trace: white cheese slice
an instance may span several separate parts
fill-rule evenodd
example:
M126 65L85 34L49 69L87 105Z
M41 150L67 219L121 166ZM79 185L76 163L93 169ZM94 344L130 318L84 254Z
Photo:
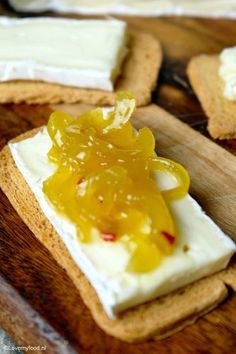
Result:
M67 12L72 13L72 12L84 14L118 14L125 15L148 16L172 15L183 16L219 17L223 17L236 18L236 5L235 0L88 0L9 0L10 4L18 11L24 11L37 12L50 10L65 13Z
M225 98L234 101L236 100L236 46L234 47L226 48L221 52L220 57L220 61L219 74L221 78L224 82L224 89L223 94Z
M17 80L41 80L49 82L78 87L100 89L112 91L114 83L119 73L124 58L127 53L126 42L126 25L123 21L113 20L80 20L49 18L12 19L0 16L0 81Z
M161 296L203 277L218 271L226 267L236 248L232 240L226 236L202 210L198 204L188 195L182 199L171 203L170 208L178 228L179 234L178 242L172 255L164 258L160 266L150 272L141 274L127 272L125 269L130 256L123 244L118 241L113 243L105 242L97 235L93 235L93 241L87 244L79 243L74 225L57 213L42 191L42 182L53 173L56 167L48 162L47 153L51 146L51 141L45 128L42 132L31 138L9 145L12 154L18 168L32 190L44 213L61 237L75 262L84 273L94 288L108 316L113 319L117 313L128 308ZM167 188L174 183L173 179L162 173L157 176L157 182L160 188ZM186 253L183 248L187 244L189 249Z

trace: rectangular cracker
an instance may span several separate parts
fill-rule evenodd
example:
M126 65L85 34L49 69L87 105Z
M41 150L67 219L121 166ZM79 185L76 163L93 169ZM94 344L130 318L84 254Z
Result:
M219 55L200 55L191 59L188 65L187 70L188 77L193 88L209 120L208 125L208 130L211 136L216 139L231 139L236 138L236 101L230 101L223 96L224 84L218 73L220 62Z
M30 104L40 104L73 103L77 103L81 102L96 105L114 105L117 91L127 91L131 93L136 97L137 105L140 106L147 105L151 100L151 94L156 84L162 61L162 51L159 41L149 34L136 31L128 31L129 38L129 52L121 68L121 73L116 82L114 92L92 89L85 89L66 86L38 81L24 81L18 80L3 82L0 83L0 103L20 103L24 102Z
M65 269L68 275L72 280L80 293L83 300L91 312L94 319L99 327L100 327L108 334L128 342L139 342L152 338L159 339L170 335L181 329L187 325L194 322L197 318L214 308L227 297L228 292L225 284L230 285L236 292L236 267L235 263L231 262L231 266L226 270L198 281L168 295L135 307L122 313L114 321L108 318L96 294L94 289L72 259L65 245L48 220L44 215L34 195L16 166L8 146L5 146L0 153L0 186L20 216L36 237L51 253L60 266ZM10 142L16 142L34 135L40 130L35 128Z

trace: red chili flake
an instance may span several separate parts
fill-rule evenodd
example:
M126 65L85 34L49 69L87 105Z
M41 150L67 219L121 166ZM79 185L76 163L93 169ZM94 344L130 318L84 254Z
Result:
M175 242L175 237L173 236L169 233L165 231L161 231L161 233L167 240L170 244L174 244Z
M108 242L112 242L116 241L116 235L111 233L101 233L101 236L103 240Z
M85 181L85 178L82 177L78 180L77 185L78 185Z

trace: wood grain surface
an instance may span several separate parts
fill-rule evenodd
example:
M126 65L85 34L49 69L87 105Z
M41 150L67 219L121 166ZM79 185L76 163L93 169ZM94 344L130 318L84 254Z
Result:
M19 345L47 346L46 353L126 353L130 354L179 353L234 353L236 344L236 297L232 292L230 298L216 310L210 313L193 325L165 340L134 345L123 343L104 334L94 323L89 312L82 302L74 286L63 270L56 263L47 251L38 242L13 209L5 196L0 191L0 324L9 332ZM236 41L236 21L181 18L152 19L126 18L131 27L152 33L162 41L165 57L158 87L153 94L153 102L163 107L207 137L203 137L172 117L168 116L152 106L137 111L135 123L138 126L149 125L157 137L157 152L181 162L189 169L192 179L191 193L222 228L236 239L235 226L236 213L235 204L236 200L235 183L236 162L233 154L236 154L236 141L221 142L222 149L209 140L206 130L206 118L186 79L185 68L190 57L202 53L218 53L223 47L234 45ZM0 106L0 149L10 139L23 132L46 123L49 113L56 107L17 105ZM86 108L86 106L67 106L62 109L75 113ZM0 3L0 14L16 15L5 5ZM225 148L233 153L228 153Z

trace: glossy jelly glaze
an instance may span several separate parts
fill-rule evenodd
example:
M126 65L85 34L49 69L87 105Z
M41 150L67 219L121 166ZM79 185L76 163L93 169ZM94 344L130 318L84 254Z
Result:
M47 128L53 145L48 154L49 161L57 166L56 172L44 182L43 190L56 209L76 225L78 237L81 242L92 242L93 229L96 229L104 242L124 242L131 255L127 270L134 272L146 272L154 269L165 255L169 255L176 243L176 231L173 219L168 207L168 201L181 198L187 194L189 186L189 177L187 171L180 165L170 160L155 156L155 140L151 131L145 127L136 132L129 120L135 108L135 100L129 93L122 93L118 95L114 109L108 110L98 108L86 113L75 120L66 113L54 112L50 117ZM157 169L172 175L177 180L176 187L170 190L160 191L153 177Z

